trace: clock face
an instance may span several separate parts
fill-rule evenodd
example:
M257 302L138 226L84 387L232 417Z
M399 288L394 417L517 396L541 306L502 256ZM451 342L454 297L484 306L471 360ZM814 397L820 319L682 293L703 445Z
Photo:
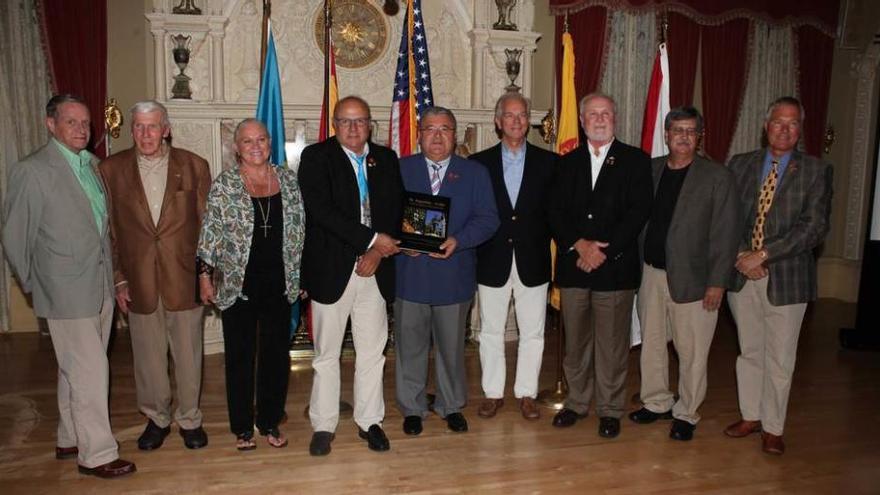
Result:
M331 35L334 45L334 53L336 64L346 68L359 68L367 66L379 58L385 51L388 39L388 28L383 14L374 6L366 0L334 0L332 4L331 21L332 19ZM323 4L319 8L315 24L315 39L322 54L324 49L324 17Z

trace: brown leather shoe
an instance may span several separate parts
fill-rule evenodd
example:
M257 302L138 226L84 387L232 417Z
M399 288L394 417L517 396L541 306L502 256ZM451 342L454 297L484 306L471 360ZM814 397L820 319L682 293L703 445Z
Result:
M529 397L522 397L519 402L520 410L523 417L527 420L536 420L540 418L540 412L535 400Z
M762 451L768 454L777 455L782 455L785 450L785 445L783 441L783 437L771 434L766 432L762 432Z
M121 459L117 459L111 462L92 468L87 468L82 466L78 466L79 472L82 474L96 476L102 478L114 478L129 474L136 472L136 467L134 463Z
M761 432L762 428L760 421L741 420L728 426L724 431L725 435L734 438L740 438L745 437L751 434Z
M478 409L478 416L485 418L491 418L495 416L504 403L503 399L495 399L487 398L483 400Z
M76 445L72 447L56 447L55 451L55 455L56 459L60 460L64 460L74 458L78 456L78 449Z

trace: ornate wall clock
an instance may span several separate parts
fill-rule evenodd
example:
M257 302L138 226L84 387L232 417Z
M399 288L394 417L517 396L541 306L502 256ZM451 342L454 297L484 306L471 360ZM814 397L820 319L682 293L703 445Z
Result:
M384 52L387 46L388 38L388 27L384 16L380 10L366 0L333 0L332 5L332 37L335 49L334 53L336 62L339 66L347 68L362 68L376 61ZM324 49L324 20L323 3L319 7L315 23L315 40L322 53Z

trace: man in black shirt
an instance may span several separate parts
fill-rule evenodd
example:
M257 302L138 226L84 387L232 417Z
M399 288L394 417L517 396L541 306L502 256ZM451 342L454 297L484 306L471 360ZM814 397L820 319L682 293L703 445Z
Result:
M638 300L638 310L642 331L641 370L641 397L644 407L630 414L630 419L637 423L651 423L659 419L673 419L670 437L677 440L690 440L699 418L697 411L705 396L707 359L717 320L719 306L730 277L730 268L735 261L739 226L735 186L731 172L721 165L696 156L696 149L703 127L702 116L693 107L675 108L665 117L665 137L670 154L651 161L655 193L652 213L645 231L643 249L644 265ZM677 402L669 389L667 343L667 335L671 335L679 357L679 397Z

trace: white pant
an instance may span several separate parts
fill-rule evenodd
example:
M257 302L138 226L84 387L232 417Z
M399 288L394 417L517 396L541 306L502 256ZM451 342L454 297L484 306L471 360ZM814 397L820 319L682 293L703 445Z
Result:
M482 326L480 336L480 357L482 369L482 386L486 397L495 399L502 398L504 394L506 375L505 344L504 337L511 295L515 302L515 311L519 333L518 356L514 392L516 398L528 397L533 398L537 395L538 379L541 367L544 344L544 331L546 312L548 282L534 287L527 287L520 281L516 268L515 255L511 265L511 273L506 283L500 288L478 285Z
M388 331L386 303L379 290L375 277L361 277L353 272L340 299L332 304L311 303L315 355L312 364L314 375L309 414L313 430L334 432L338 424L340 391L340 355L347 321L350 315L352 323L352 335L356 353L354 387L354 420L361 429L367 430L371 425L381 423L384 417L385 409L383 393L383 370L385 359L383 352L387 341Z

